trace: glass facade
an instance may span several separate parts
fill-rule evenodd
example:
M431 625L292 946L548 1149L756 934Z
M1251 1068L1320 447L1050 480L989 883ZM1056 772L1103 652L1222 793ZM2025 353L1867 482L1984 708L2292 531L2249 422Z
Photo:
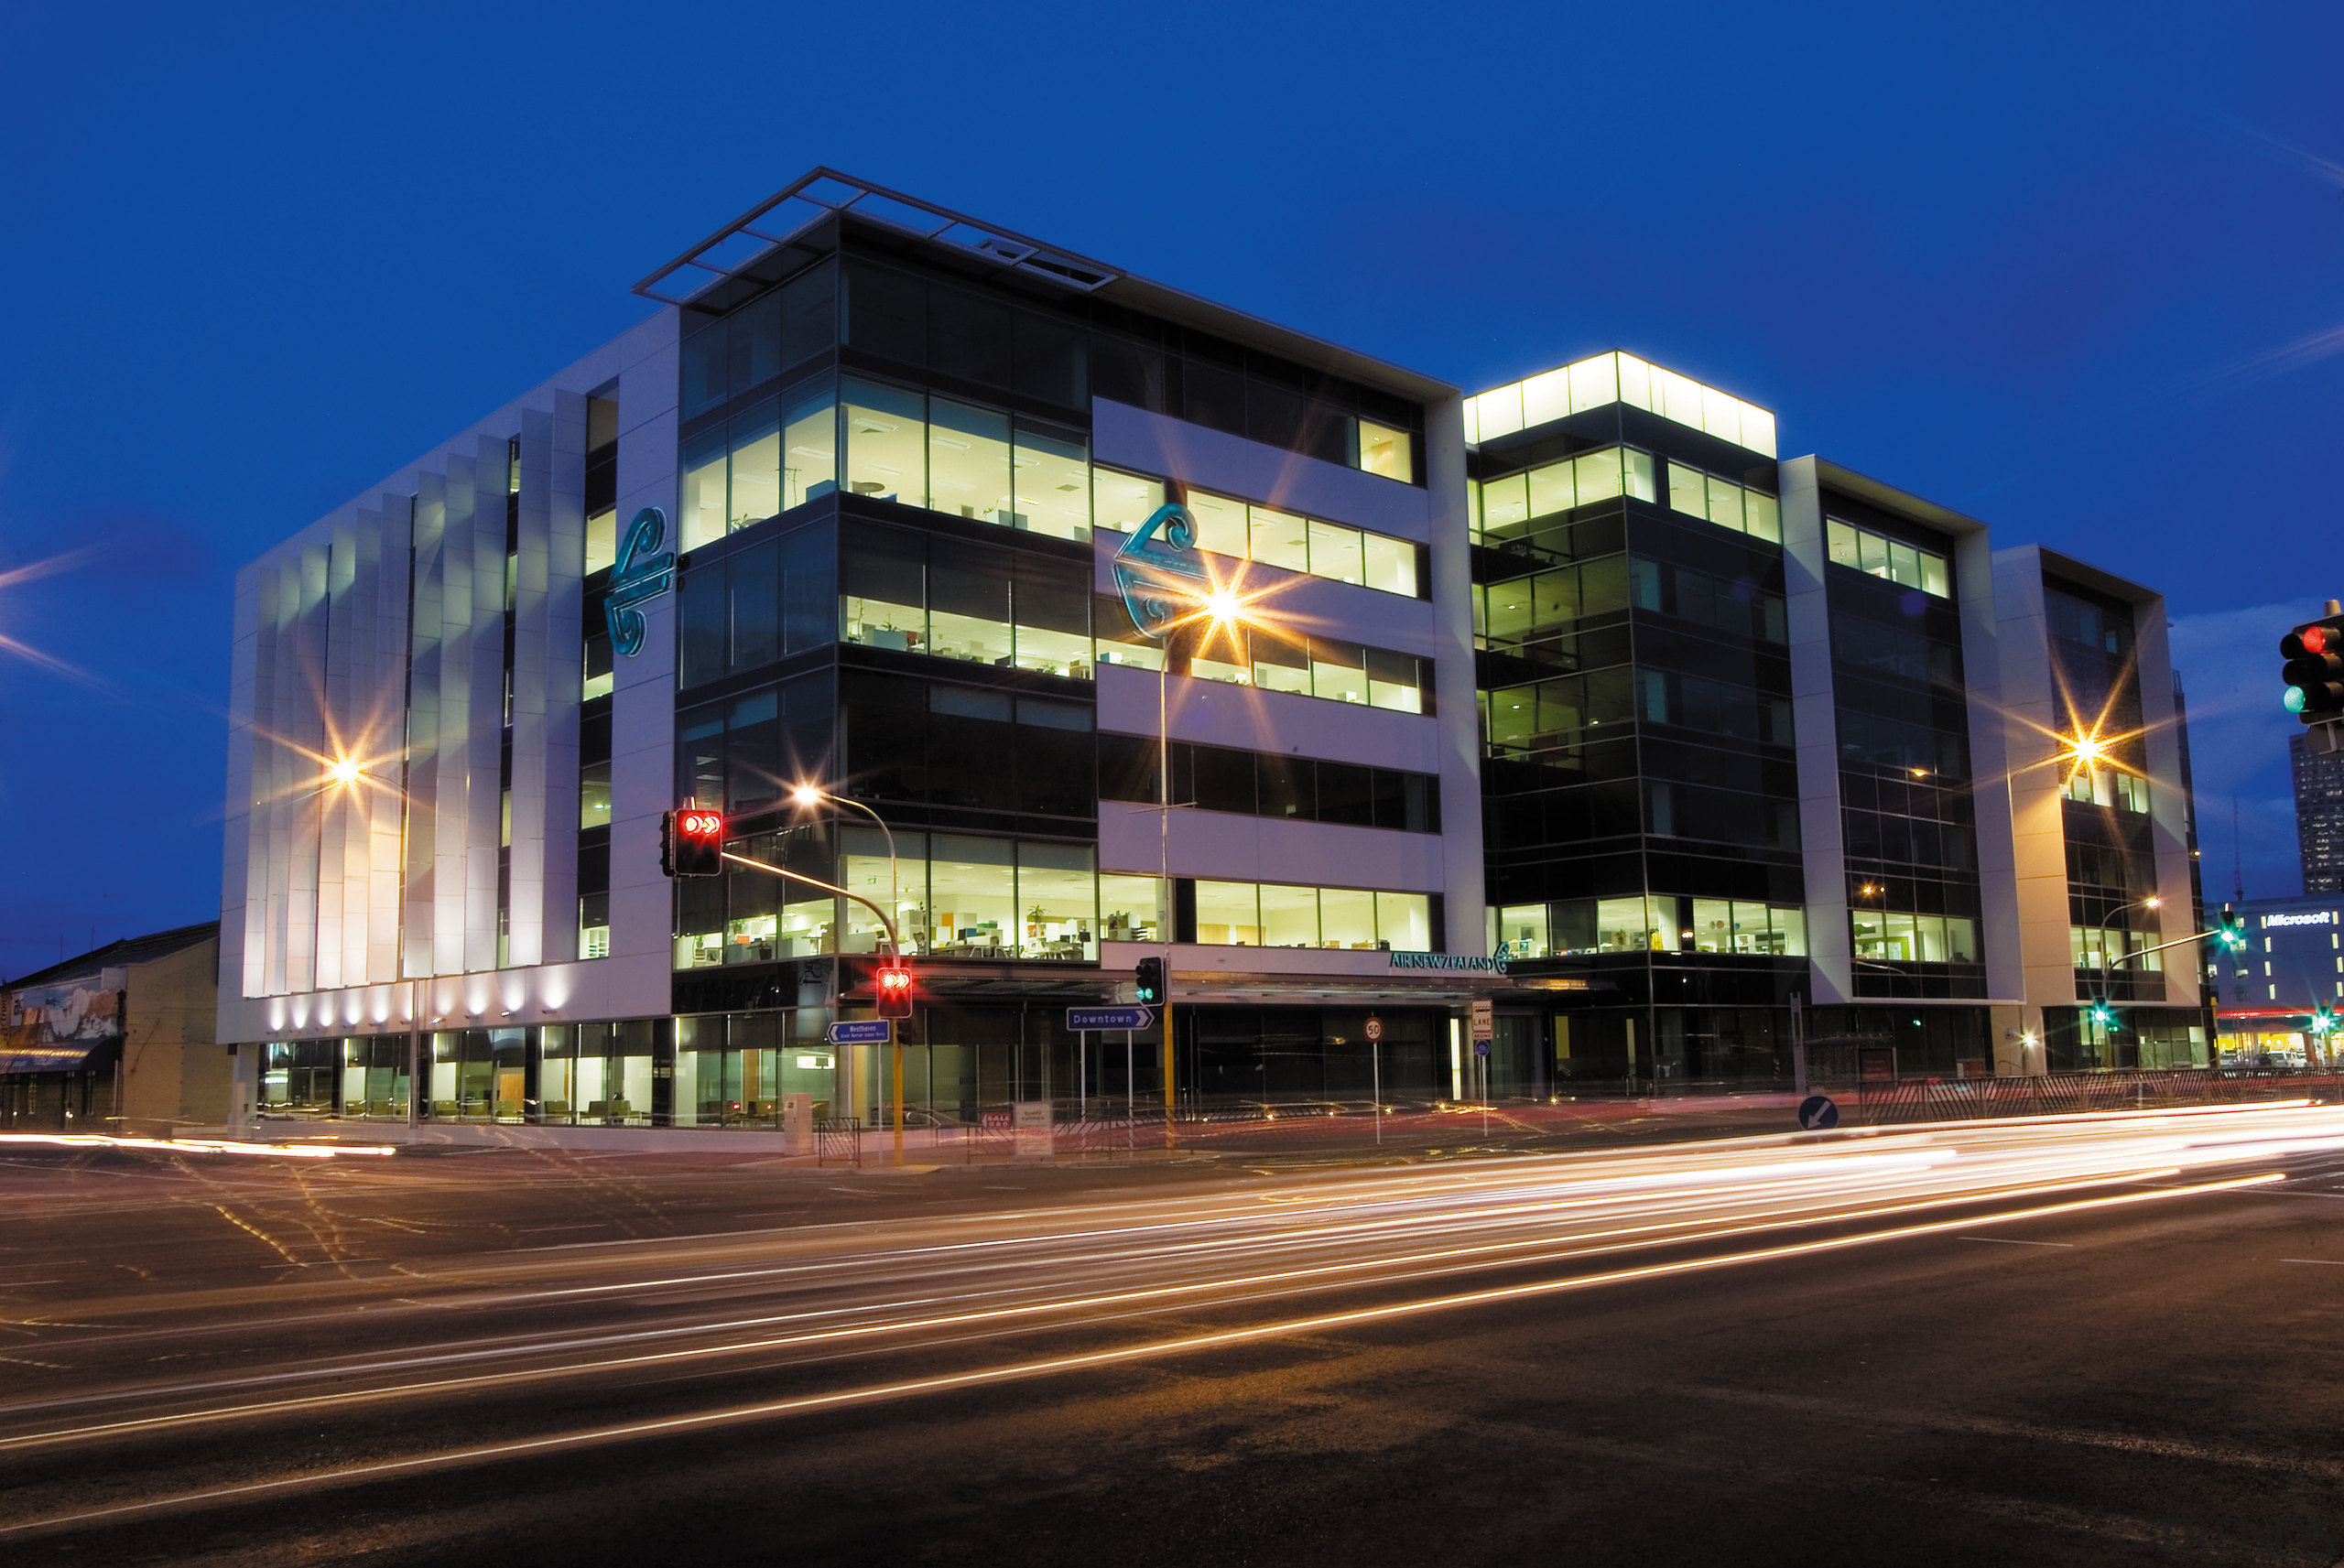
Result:
M1486 443L1608 406L1622 405L1645 411L1772 460L1775 455L1775 425L1772 413L1625 353L1605 353L1465 399L1466 439Z
M1959 616L1948 596L1949 542L1903 520L1883 516L1860 528L1839 516L1859 514L1856 499L1826 494L1828 576L1843 839L1854 986L1857 996L1937 998L1981 997L1988 995L1980 932L1981 911L1968 741L1969 719ZM1844 558L1839 541L1850 535L1865 542L1853 558Z
M1518 1012L1493 1054L1516 1083L1546 1087L1771 1080L1785 1069L1784 1005L1805 977L1806 931L1779 505L1774 493L1772 416L1626 355L1603 355L1468 401L1474 563L1490 946L1525 978L1568 977L1590 993L1572 1009Z
M2061 801L2067 874L2071 947L2078 1001L2164 1000L2163 955L2143 951L2162 943L2163 912L2144 905L2158 891L2132 606L2079 584L2046 580L2043 596L2055 673L2055 728L2061 737L2090 740L2093 759L2066 763ZM2091 1019L2088 1010L2075 1030L2057 1036L2057 1053L2079 1064L2114 1065L2136 1047L2131 1031L2121 1025L2113 1033Z

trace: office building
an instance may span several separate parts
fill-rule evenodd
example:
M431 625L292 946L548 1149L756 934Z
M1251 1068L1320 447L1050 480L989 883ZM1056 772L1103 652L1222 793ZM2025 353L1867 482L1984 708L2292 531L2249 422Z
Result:
M1774 420L1766 411L1622 352L1580 362L1467 400L1485 723L1492 939L1516 957L1513 976L1572 977L1582 988L1568 999L1506 999L1499 1041L1513 1080L1544 1086L1785 1080L1795 1011L1814 1051L1893 1044L1902 1071L1945 1074L2179 1064L2207 1050L2193 959L2166 973L2155 933L2195 930L2194 855L2178 693L2165 659L2162 600L2152 591L2032 546L1992 551L1982 524L1815 457L1777 461ZM2114 1029L2091 1023L2090 1001L2130 1001Z
M2165 850L2188 833L2155 595L2038 550L1988 552L1983 525L1814 458L1780 461L1770 412L1619 353L1467 398L1453 387L930 204L819 169L643 282L650 318L272 549L238 578L221 1037L268 1044L262 1111L580 1128L774 1126L787 1096L869 1119L892 1097L887 1052L827 1043L830 1022L867 1011L890 929L919 977L904 1090L927 1115L966 1120L1027 1100L1159 1096L1167 1052L1067 1032L1067 1007L1113 1000L1145 955L1171 963L1173 1090L1186 1104L1452 1098L1477 1090L1464 1004L1498 1003L1492 1093L1542 1094L1787 1081L1793 1000L1818 1043L1891 1040L1912 1072L2120 1064L2130 1046L2073 1038L2103 947L2070 936L2108 900L2070 902L2069 836L2141 840L2113 892L2170 887ZM2114 679L2147 731L2078 766L2063 754L2070 589L2158 630ZM670 881L659 869L660 814L688 801L727 814L727 875Z
M2219 1061L2232 1067L2295 1069L2333 1065L2330 1042L2316 1025L2323 1015L2344 1013L2344 900L2333 894L2249 901L2235 905L2246 936L2246 945L2234 953L2218 950L2206 962L2207 985L2215 999L2219 1033Z
M2300 856L2303 891L2306 897L2344 892L2344 752L2322 754L2311 751L2305 733L2291 735L2289 745Z

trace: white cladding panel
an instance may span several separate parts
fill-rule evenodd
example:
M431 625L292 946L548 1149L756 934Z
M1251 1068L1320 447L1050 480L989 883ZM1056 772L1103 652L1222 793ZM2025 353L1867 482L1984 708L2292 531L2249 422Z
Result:
M233 677L220 1039L248 1041L270 1031L405 1024L407 979L437 977L421 999L428 1019L495 1012L537 1020L663 1013L668 1005L664 897L657 967L576 962L577 763L586 395L616 381L637 400L620 461L625 504L674 507L675 315L667 310L273 550L239 574ZM510 845L500 774L508 702L505 649L507 608L512 616ZM666 688L669 658L657 629L631 685ZM326 787L325 767L342 755L363 760L370 784L351 790ZM656 814L667 793L664 752L629 806ZM507 507L513 440L520 441L516 534L507 588ZM509 848L500 968L498 856Z

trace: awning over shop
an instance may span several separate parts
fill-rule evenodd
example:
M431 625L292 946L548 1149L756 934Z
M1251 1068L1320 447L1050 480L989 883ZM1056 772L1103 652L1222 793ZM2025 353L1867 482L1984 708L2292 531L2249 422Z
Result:
M118 1052L120 1037L111 1036L94 1040L22 1042L0 1039L0 1076L92 1071L111 1068Z

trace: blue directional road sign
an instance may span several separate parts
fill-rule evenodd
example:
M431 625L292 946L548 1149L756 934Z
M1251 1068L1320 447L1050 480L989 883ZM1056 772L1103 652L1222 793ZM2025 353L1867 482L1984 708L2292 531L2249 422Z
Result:
M1839 1121L1839 1112L1835 1102L1824 1096L1813 1095L1802 1101L1797 1109L1798 1123L1803 1130L1817 1130L1835 1129Z
M1474 1052L1477 1056L1485 1057L1491 1055L1491 1047L1492 1042L1488 1037L1477 1038L1474 1042Z
M881 1044L888 1043L892 1037L892 1022L887 1020L861 1020L832 1022L828 1029L828 1041L834 1045L859 1044Z
M1141 1006L1119 1006L1115 1007L1074 1007L1067 1010L1067 1027L1071 1032L1143 1030L1151 1026L1155 1016L1151 1009Z

